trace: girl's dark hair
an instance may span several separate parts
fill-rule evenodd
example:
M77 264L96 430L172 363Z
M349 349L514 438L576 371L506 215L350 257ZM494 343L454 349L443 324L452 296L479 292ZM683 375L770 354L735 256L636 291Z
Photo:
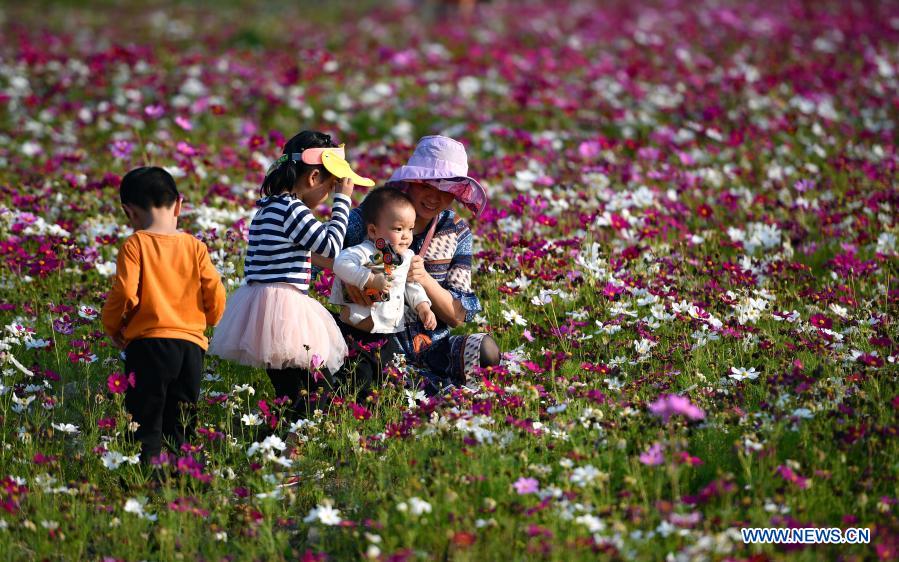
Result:
M365 225L377 223L381 210L388 205L395 204L399 202L407 204L414 209L414 205L411 199L407 193L395 187L389 186L383 186L371 190L359 206Z
M287 192L291 192L299 179L314 169L318 169L325 180L331 175L322 164L311 165L288 159L265 177L262 186L263 196L275 195ZM307 148L332 148L337 146L327 134L315 131L302 131L289 140L285 145L282 152L284 154L300 153Z

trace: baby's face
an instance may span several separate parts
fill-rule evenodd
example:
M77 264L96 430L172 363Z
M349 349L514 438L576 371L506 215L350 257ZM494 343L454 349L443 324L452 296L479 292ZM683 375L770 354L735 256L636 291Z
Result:
M416 215L414 208L407 204L387 207L381 211L377 224L369 225L369 237L374 241L381 237L389 242L397 252L402 252L409 248L412 241Z

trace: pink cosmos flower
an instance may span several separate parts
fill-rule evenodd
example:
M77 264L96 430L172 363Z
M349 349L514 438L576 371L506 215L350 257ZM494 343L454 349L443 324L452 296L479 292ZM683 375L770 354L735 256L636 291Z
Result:
M513 485L516 491L519 495L523 495L537 493L539 489L539 483L536 479L528 477L520 477Z
M697 406L692 404L687 397L676 395L662 395L659 399L652 403L649 407L650 412L655 415L661 417L663 422L667 423L670 418L677 415L683 416L691 420L699 420L704 419L705 415L704 411Z
M146 116L152 119L157 119L161 117L165 112L164 108L158 104L152 104L154 105L149 105L144 108L144 112Z
M655 466L663 463L664 461L663 446L659 443L654 443L646 452L642 453L639 457L640 462L649 466Z
M785 465L779 465L775 471L777 473L785 480L794 484L801 489L807 488L809 484L809 479L801 476L795 472L789 467Z
M134 149L134 144L125 140L118 140L110 144L110 151L115 158L123 160L128 159Z
M679 527L689 528L698 524L702 519L702 513L697 511L685 514L673 513L669 516L669 521L673 524Z
M193 156L197 154L197 150L192 146L188 143L181 141L176 144L176 150L181 154L187 156Z
M581 157L586 160L592 159L599 155L602 147L599 142L595 141L584 141L578 145L578 152Z
M186 131L190 131L193 127L191 121L185 117L181 116L177 116L174 121L181 128Z
M808 179L801 179L803 180L796 181L793 186L796 191L800 193L804 193L813 189L815 185L814 182Z

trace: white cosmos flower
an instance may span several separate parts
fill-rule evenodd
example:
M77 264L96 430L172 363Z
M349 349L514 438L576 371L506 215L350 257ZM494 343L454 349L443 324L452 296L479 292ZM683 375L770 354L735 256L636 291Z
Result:
M96 262L94 266L96 270L101 276L105 277L109 277L116 274L116 261L106 261L104 262Z
M502 310L502 315L504 319L507 323L516 324L522 326L527 326L527 320L519 314L516 310L512 309Z
M590 484L600 476L600 471L591 465L585 465L587 466L575 468L570 477L570 481L578 486L585 487Z
M410 409L418 407L418 401L427 401L427 395L422 391L416 391L404 390L404 393L407 399L407 404Z
M309 523L319 522L325 525L339 525L342 521L339 510L333 508L328 502L323 505L318 505L314 508L310 510L309 514L304 518L304 522Z
M591 514L584 514L575 518L575 522L587 527L589 532L594 533L603 531L605 528L604 522L599 518Z
M72 434L76 434L80 432L79 427L69 423L58 424L56 423L51 423L51 426L55 429L64 433Z
M283 451L287 448L285 442L275 435L267 436L262 442L255 442L251 444L247 451L247 456L250 457L261 451L266 458L269 454L274 454L274 451Z
M539 295L532 298L530 302L536 306L543 306L552 302L553 298L553 295L558 295L560 292L557 290L549 290L543 289L539 291Z
M92 320L96 318L100 314L97 310L91 307L84 305L80 305L78 315L83 318L88 320Z
M606 378L602 380L610 390L617 391L623 387L623 383L620 379L616 377Z
M277 488L270 492L257 493L256 496L259 499L271 499L278 500L283 497L283 493L281 488Z
M251 385L247 384L241 385L236 385L232 388L232 392L235 393L246 392L250 395L255 395L255 389Z
M507 286L514 289L525 289L530 286L531 282L526 276L522 275L510 282L506 283Z
M121 466L125 461L125 457L121 453L114 451L106 451L101 458L101 459L105 467L110 470L115 470Z
M755 368L746 369L744 368L732 367L729 377L738 381L740 381L748 379L753 380L757 379L760 373L756 372Z
M30 405L36 398L33 394L24 398L19 398L14 392L12 395L13 406L12 408L15 413L21 413L27 409Z
M563 403L553 406L547 408L547 413L554 414L564 412L567 408L567 403Z
M589 247L582 249L576 259L576 264L585 269L588 273L597 278L601 278L605 276L607 263L602 257L602 251L599 243L593 242Z
M634 341L633 345L637 354L644 355L648 354L651 348L657 345L656 343L649 340L643 337L640 341Z
M245 425L250 426L257 426L262 424L263 420L255 413L245 414L240 418Z
M713 332L709 332L707 326L703 325L701 330L694 331L691 335L692 338L696 340L692 347L694 349L705 346L708 342L720 340L720 336Z
M839 317L845 319L848 314L848 310L844 307L836 303L832 303L828 306L832 312Z
M409 499L410 513L414 516L419 516L426 513L431 513L432 509L431 504L417 497L413 497Z
M771 315L775 321L785 321L791 323L797 322L800 318L800 313L795 310L788 313L781 313L781 315Z
M124 509L125 512L134 514L144 519L151 521L156 521L157 517L155 514L150 514L145 511L145 508L148 502L148 498L144 496L140 496L140 497L128 499L125 504Z
M404 513L410 513L413 517L418 517L426 513L432 513L432 508L431 504L417 497L412 497L406 502L401 502L397 504L397 509Z
M796 408L791 414L791 416L798 417L804 419L812 419L814 416L813 412L807 408Z
M291 424L288 429L288 433L298 433L305 428L310 427L315 427L318 423L314 420L308 419L299 419Z
M878 235L876 246L876 252L887 255L894 254L896 253L897 243L897 235L889 232L883 232Z

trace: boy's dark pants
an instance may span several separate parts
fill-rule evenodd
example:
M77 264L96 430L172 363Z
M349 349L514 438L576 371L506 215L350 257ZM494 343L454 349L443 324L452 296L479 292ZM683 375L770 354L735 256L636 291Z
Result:
M338 379L348 388L348 395L362 401L370 394L372 390L381 386L384 380L383 369L391 363L396 355L401 352L395 341L393 334L375 334L359 330L335 318L339 328L346 339L349 352L352 357L348 356L338 375ZM362 346L370 347L373 342L384 342L380 348L367 350Z
M125 373L135 372L136 385L125 392L125 407L139 427L133 436L141 443L141 462L148 463L161 452L163 437L170 438L177 450L193 437L196 423L196 404L199 397L205 352L199 345L185 340L168 338L148 338L133 340L125 349Z

